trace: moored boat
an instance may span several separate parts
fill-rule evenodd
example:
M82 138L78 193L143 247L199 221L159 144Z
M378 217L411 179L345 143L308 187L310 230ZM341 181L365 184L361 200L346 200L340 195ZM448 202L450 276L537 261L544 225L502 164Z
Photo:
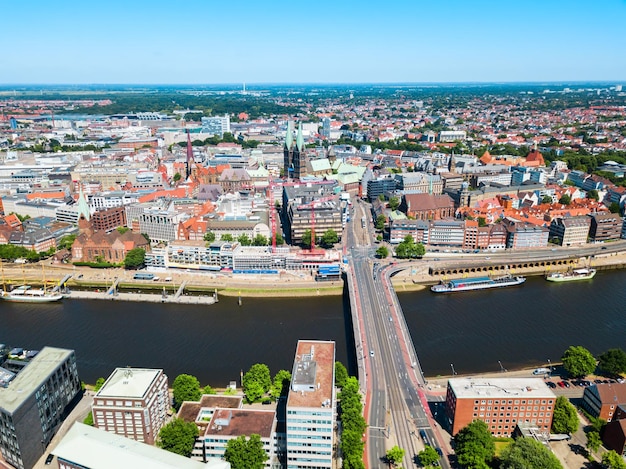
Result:
M493 278L489 277L484 277L457 279L448 281L443 281L439 284L432 286L431 291L435 293L448 293L496 288L519 285L526 281L526 277L515 276L507 274L502 276Z
M596 270L591 268L583 268L581 269L575 269L570 271L564 272L556 272L546 275L546 280L553 282L564 282L578 280L584 280L591 279L596 275Z
M0 298L4 301L30 303L46 303L59 301L63 298L63 294L49 292L39 289L33 289L27 285L22 285L9 292L1 292Z

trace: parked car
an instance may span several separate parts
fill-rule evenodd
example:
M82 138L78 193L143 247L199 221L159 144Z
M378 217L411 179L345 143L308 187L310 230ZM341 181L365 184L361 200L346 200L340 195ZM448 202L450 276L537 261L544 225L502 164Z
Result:
M50 465L54 458L54 455L49 453L45 461L45 465Z
M564 388L565 388L565 385L563 381L560 381L557 383L559 387Z
M550 381L547 381L546 383L548 387L552 388L556 388L557 386L554 382Z
M569 381L564 380L563 383L566 388L569 388L571 386L569 382Z

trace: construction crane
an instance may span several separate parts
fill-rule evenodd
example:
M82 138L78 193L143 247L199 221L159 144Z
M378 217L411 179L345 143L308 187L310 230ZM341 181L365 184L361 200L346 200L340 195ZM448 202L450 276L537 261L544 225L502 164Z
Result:
M275 183L271 181L268 187L269 210L270 212L270 225L272 241L272 253L276 253L276 210L274 200L274 193Z
M320 198L313 201L307 204L299 205L297 210L303 210L309 208L311 209L311 235L310 252L313 253L315 246L315 206L331 200L335 200L337 196L333 195L334 196L329 196Z

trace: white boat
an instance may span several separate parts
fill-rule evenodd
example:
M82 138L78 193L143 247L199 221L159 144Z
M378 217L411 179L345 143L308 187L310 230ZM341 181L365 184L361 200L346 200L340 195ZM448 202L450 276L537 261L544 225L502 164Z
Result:
M9 292L2 292L0 297L3 301L31 303L43 303L59 301L63 298L63 294L52 293L39 289L33 289L27 285L22 285Z
M556 272L546 275L546 280L553 282L565 282L577 280L584 280L591 279L596 275L596 270L591 268L583 268L581 269L575 269L570 271L564 272Z
M464 291L481 290L485 289L496 288L519 285L526 281L526 277L514 276L508 274L498 277L483 277L459 279L452 280L435 285L431 287L431 291L435 293L450 293Z

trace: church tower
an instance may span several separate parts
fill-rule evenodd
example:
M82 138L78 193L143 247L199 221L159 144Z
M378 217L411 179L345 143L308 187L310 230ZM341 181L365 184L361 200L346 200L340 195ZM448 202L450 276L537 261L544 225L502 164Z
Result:
M300 179L306 175L306 160L304 139L302 131L302 124L299 122L296 139L296 144L293 153L292 163L293 165L293 178Z
M287 121L287 127L285 140L284 153L284 177L288 179L293 177L292 173L293 167L293 132L292 125L291 121Z

